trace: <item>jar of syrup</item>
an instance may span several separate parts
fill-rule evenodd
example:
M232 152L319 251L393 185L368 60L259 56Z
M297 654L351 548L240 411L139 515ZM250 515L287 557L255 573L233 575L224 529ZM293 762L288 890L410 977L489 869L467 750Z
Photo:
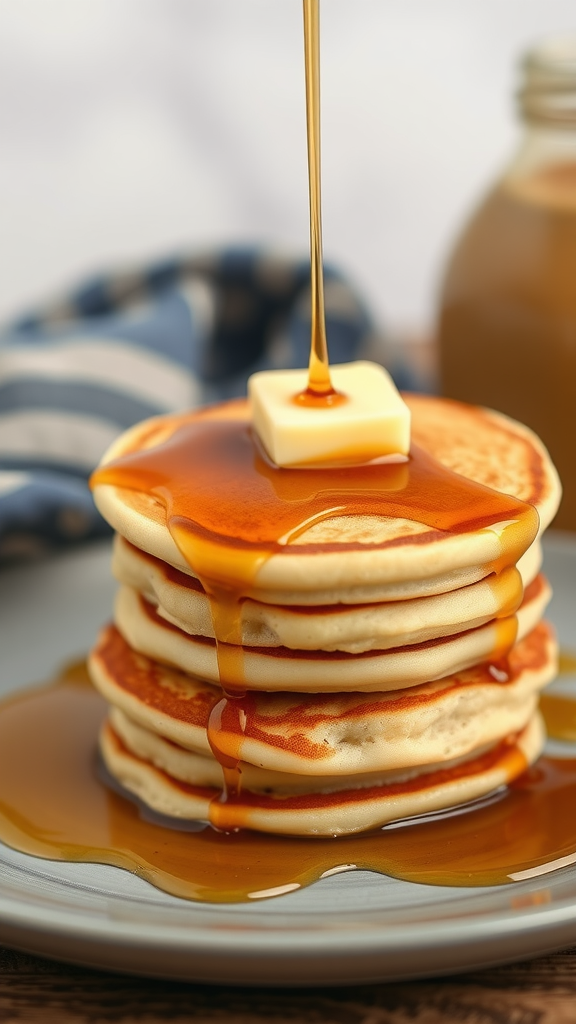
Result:
M523 58L519 103L525 131L517 154L465 228L449 262L442 289L439 334L441 387L444 395L500 410L534 428L549 449L563 481L564 498L554 525L576 531L576 38L546 42Z

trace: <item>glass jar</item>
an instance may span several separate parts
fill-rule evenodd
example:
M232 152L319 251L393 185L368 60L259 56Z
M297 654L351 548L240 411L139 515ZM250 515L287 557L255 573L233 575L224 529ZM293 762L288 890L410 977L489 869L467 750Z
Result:
M454 250L443 281L438 334L442 391L444 395L495 408L531 426L547 445L562 477L564 496L555 526L576 530L576 38L547 42L528 54L523 61L523 81L518 97L525 130L518 152L467 225Z

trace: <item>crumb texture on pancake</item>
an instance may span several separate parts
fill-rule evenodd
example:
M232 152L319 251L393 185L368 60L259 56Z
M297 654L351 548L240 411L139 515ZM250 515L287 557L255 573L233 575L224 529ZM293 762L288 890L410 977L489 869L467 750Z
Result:
M550 589L543 576L539 576L527 589L517 614L453 635L402 647L358 653L295 650L283 647L246 647L242 649L242 684L253 690L281 690L312 693L347 691L381 691L418 685L465 669L494 657L511 647L516 637L521 640L538 622L550 598ZM191 635L159 616L155 607L129 587L121 587L116 598L114 621L129 645L139 652L161 663L179 668L192 675L218 685L219 675L214 639Z
M238 827L286 835L340 836L379 827L397 820L465 804L481 797L516 778L538 757L544 744L545 734L541 718L537 711L520 734L508 738L477 757L452 767L430 772L401 781L328 792L315 792L281 796L246 790L230 808ZM100 749L108 771L127 789L156 811L176 818L209 821L211 800L219 798L219 788L184 783L130 752L108 722L104 724L100 739Z
M483 624L493 618L513 614L522 602L523 581L515 566L444 594L404 600L355 605L282 606L246 599L240 606L243 642L247 646L266 647L281 646L303 650L345 651L351 653L409 645L461 632ZM193 580L152 557L140 554L134 547L125 542L114 545L113 572L118 581L143 595L166 621L193 635L214 638L214 630L209 600L199 581Z
M543 621L510 653L509 678L502 683L491 672L489 666L477 666L439 681L404 690L372 694L353 692L312 696L283 693L251 693L241 700L246 719L243 734L236 737L240 759L263 769L305 775L353 775L364 772L392 770L451 760L522 728L535 709L538 693L554 676L557 666L557 645L552 629ZM202 755L210 754L206 733L209 715L221 695L218 688L136 654L114 627L107 627L90 658L89 667L95 685L111 705L120 709L130 720L180 746ZM222 728L234 728L223 720Z
M559 502L560 486L558 476L540 439L527 427L497 412L447 399L429 396L409 395L406 400L413 414L412 435L414 442L421 445L445 465L460 474L499 491L507 493L513 481L513 495L539 508L544 527L548 525L556 509L550 514L551 504Z

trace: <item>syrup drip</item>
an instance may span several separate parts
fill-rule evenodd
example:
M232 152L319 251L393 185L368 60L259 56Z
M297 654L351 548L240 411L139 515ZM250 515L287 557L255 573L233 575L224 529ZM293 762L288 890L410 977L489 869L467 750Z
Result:
M224 784L221 795L211 801L209 812L210 822L215 828L225 832L237 831L239 826L235 824L230 805L240 796L241 784L240 752L246 725L246 712L239 693L233 695L225 692L223 697L212 709L209 716L207 730L207 737L212 752L222 769Z
M319 62L319 0L303 0L304 28L308 166L310 218L311 288L311 338L308 387L295 398L299 403L309 406L329 407L346 400L344 396L338 394L332 386L329 366L325 319L322 248L320 162L320 85Z
M223 831L236 831L228 806L241 795L241 776L239 744L222 730L222 716L227 713L234 718L237 735L242 736L245 723L245 712L239 703L241 697L245 695L242 641L241 592L220 586L213 582L209 594L212 621L216 640L216 649L219 679L225 694L210 713L207 729L207 738L214 757L220 762L223 775L223 788L221 796L212 800L210 807L210 824Z
M228 707L234 711L238 733L242 733L244 711L238 706L238 701L245 693L242 648L241 598L240 592L213 584L209 595L211 614L216 640L216 649L219 679L224 690L224 696L212 710L209 717L207 729L207 738L213 754L222 767L224 785L221 797L212 801L210 809L210 822L215 827L227 832L233 827L226 810L226 804L233 801L240 795L241 787L240 759L234 742L222 731L221 724L222 715Z
M552 739L568 742L576 742L576 696L560 693L545 693L540 697L540 709L545 721L548 734ZM561 650L559 658L559 675L571 675L576 674L576 656L571 652Z
M559 675L565 675L576 674L576 654L565 650L561 650L559 658Z
M311 408L325 409L335 407L344 404L348 399L346 395L333 389L319 394L308 385L307 388L294 396L293 402L299 405ZM347 462L354 463L354 458L350 458ZM341 461L345 462L345 458Z
M576 862L576 828L573 811L576 801L576 761L543 757L503 792L470 808L339 840L295 839L260 835L243 831L225 836L210 827L190 832L167 828L167 819L155 822L141 816L135 803L102 785L93 756L98 730L107 708L88 682L83 665L70 667L50 686L29 690L0 703L0 840L25 853L57 860L106 863L131 870L165 891L184 898L215 902L253 900L297 889L327 875L359 867L415 882L464 886L501 884L546 873L562 863Z
M556 693L544 693L540 699L540 708L545 721L548 734L552 739L569 742L576 742L576 698Z

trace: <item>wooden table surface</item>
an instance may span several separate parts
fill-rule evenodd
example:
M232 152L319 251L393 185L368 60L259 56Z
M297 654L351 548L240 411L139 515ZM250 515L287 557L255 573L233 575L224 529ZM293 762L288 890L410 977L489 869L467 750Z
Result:
M178 1024L186 1022L217 1024L425 1024L571 1024L576 1021L576 948L526 963L438 980L327 989L281 990L221 988L146 979L97 972L48 961L0 948L0 1024L53 1024L155 1024L162 1021Z

